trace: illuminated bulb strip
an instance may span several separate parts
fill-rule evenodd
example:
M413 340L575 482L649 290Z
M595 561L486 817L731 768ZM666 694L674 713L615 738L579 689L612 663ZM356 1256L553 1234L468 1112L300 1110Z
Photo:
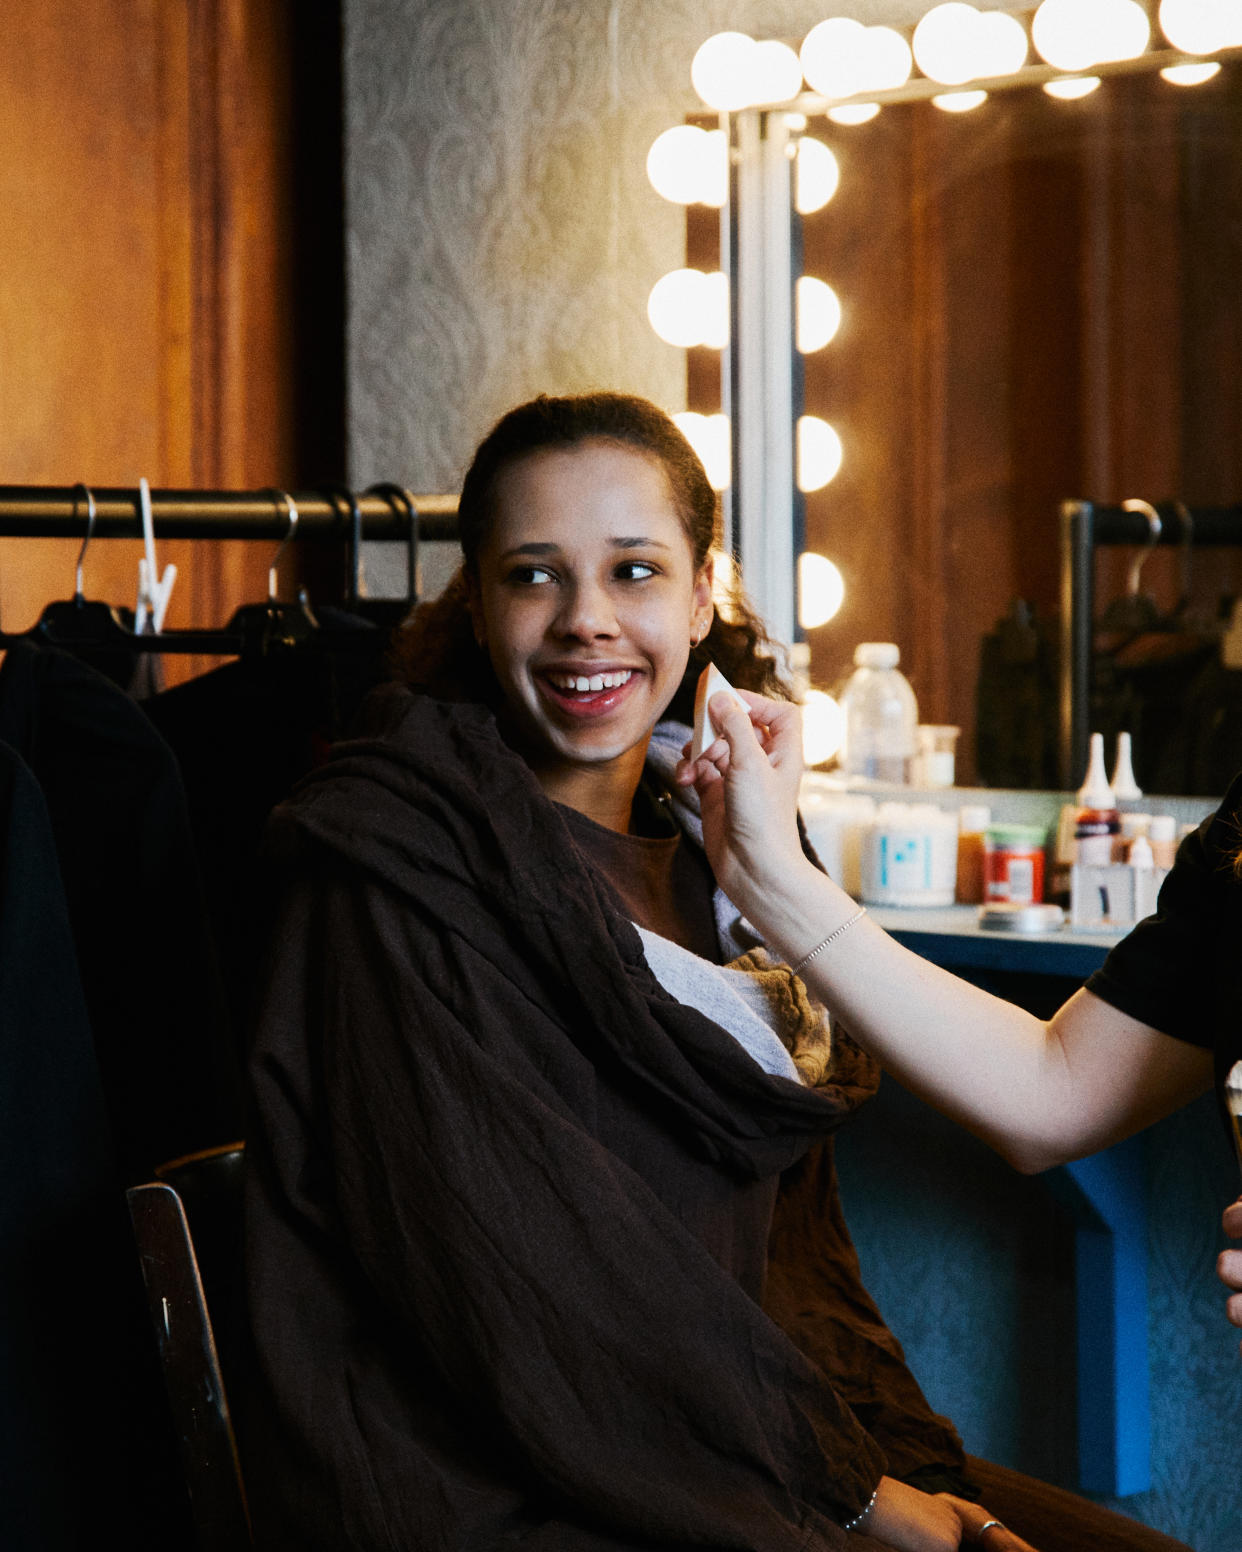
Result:
M844 741L845 721L843 709L833 697L821 691L811 690L806 693L803 703L803 758L806 765L812 767L828 762L838 753Z
M798 141L795 153L795 206L799 214L811 214L826 206L837 192L840 176L837 160L830 148L812 137L804 136Z
M868 103L844 104L826 109L826 117L834 123L844 126L854 126L867 123L875 119L881 111L879 103Z
M843 450L840 437L833 427L818 417L804 414L797 422L797 487L804 493L816 492L831 482L839 472L843 459Z
M1242 45L1242 7L1227 0L1161 0L1158 22L1172 47L1191 54L1208 54L1223 48Z
M815 629L830 621L839 611L844 600L845 584L839 568L828 558L815 552L807 551L800 556L798 562L798 612L799 624L802 629Z
M1042 89L1047 95L1060 100L1070 101L1083 99L1095 91L1101 84L1101 78L1097 76L1069 76L1044 83Z
M657 335L668 344L684 348L700 346L721 350L728 342L728 279L719 272L709 274L688 268L674 271L662 277L653 287L648 300L648 318Z
M980 90L973 90L936 95L931 100L934 106L946 112L961 114L971 111L983 104L987 100L988 92Z
M1159 72L1162 78L1172 84L1185 87L1202 84L1219 74L1222 65L1217 61L1166 67Z
M672 419L689 442L702 463L712 488L720 492L729 487L731 475L730 423L727 416L722 413L703 415L690 410L673 414Z

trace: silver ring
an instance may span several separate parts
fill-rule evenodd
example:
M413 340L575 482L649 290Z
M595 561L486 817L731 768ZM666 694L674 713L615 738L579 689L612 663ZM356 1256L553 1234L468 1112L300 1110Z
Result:
M992 1528L1005 1528L999 1520L993 1519L989 1519L982 1525L976 1533L975 1541L981 1541L985 1533Z

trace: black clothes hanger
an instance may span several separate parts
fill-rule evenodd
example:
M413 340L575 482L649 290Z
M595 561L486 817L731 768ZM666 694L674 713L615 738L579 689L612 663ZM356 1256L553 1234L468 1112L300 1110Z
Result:
M1096 632L1113 633L1124 638L1160 628L1160 610L1151 596L1141 591L1141 575L1146 559L1161 537L1162 521L1155 507L1141 499L1129 499L1121 504L1127 512L1141 512L1147 519L1149 530L1148 539L1129 567L1124 595L1111 601L1096 622Z
M392 630L402 621L418 599L418 512L411 493L393 482L381 482L367 488L365 495L380 495L393 509L404 510L407 516L407 590L405 599L368 598L363 595L362 537L362 513L357 495L347 487L336 485L320 487L322 493L335 503L341 502L349 513L349 526L346 547L345 607L354 615L384 630Z
M288 493L272 490L273 499L283 506L288 518L288 527L269 566L267 600L264 604L244 605L235 611L224 631L226 635L237 639L242 657L265 656L294 649L312 637L320 628L303 588L294 603L281 603L278 597L278 566L285 549L296 534L299 517L297 505Z
M87 600L83 587L84 561L93 536L97 512L95 499L89 487L82 483L73 486L74 509L76 514L80 492L86 507L86 532L75 564L75 589L71 599L50 602L44 608L34 626L22 633L0 632L0 646L20 641L38 641L65 647L106 647L126 645L132 637L132 618L102 601Z
M421 594L421 580L419 566L420 523L418 510L413 496L409 490L392 482L379 482L368 487L365 494L379 495L392 505L403 508L407 517L407 587L405 605L407 609L412 609L417 603Z

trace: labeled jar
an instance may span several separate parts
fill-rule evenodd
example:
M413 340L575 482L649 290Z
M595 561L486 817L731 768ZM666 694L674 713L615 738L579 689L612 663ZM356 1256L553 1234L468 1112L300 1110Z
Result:
M986 901L990 903L1028 904L1041 903L1043 899L1046 831L1042 826L1013 824L991 826L986 830L984 868Z
M861 860L861 886L863 903L882 906L936 907L952 905L954 901L957 858L957 817L931 806L882 803L863 837Z

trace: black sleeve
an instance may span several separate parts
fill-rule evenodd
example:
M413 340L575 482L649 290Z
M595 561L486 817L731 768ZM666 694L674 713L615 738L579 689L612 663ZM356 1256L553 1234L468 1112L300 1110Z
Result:
M1175 1038L1210 1049L1214 1042L1215 992L1212 970L1218 958L1218 945L1242 901L1242 884L1233 861L1242 845L1238 816L1242 806L1242 779L1236 778L1219 809L1181 843L1174 865L1160 891L1155 914L1137 925L1110 953L1103 966L1086 981L1087 989L1120 1011Z
M256 1077L285 1208L315 1216L305 1197L306 1162L280 1109L294 1087L275 1048L307 1038L284 1019L309 1014L322 1077L317 1101L333 1184L335 1232L384 1308L490 1434L521 1455L525 1474L587 1523L604 1524L642 1545L743 1547L773 1552L839 1544L838 1523L860 1512L884 1469L884 1455L842 1399L628 1166L606 1150L545 1077L544 1032L501 966L487 961L470 940L435 932L372 892L327 887L301 899L293 936L313 948L298 977L308 992L269 1008L267 1048ZM284 1321L303 1295L291 1289Z

